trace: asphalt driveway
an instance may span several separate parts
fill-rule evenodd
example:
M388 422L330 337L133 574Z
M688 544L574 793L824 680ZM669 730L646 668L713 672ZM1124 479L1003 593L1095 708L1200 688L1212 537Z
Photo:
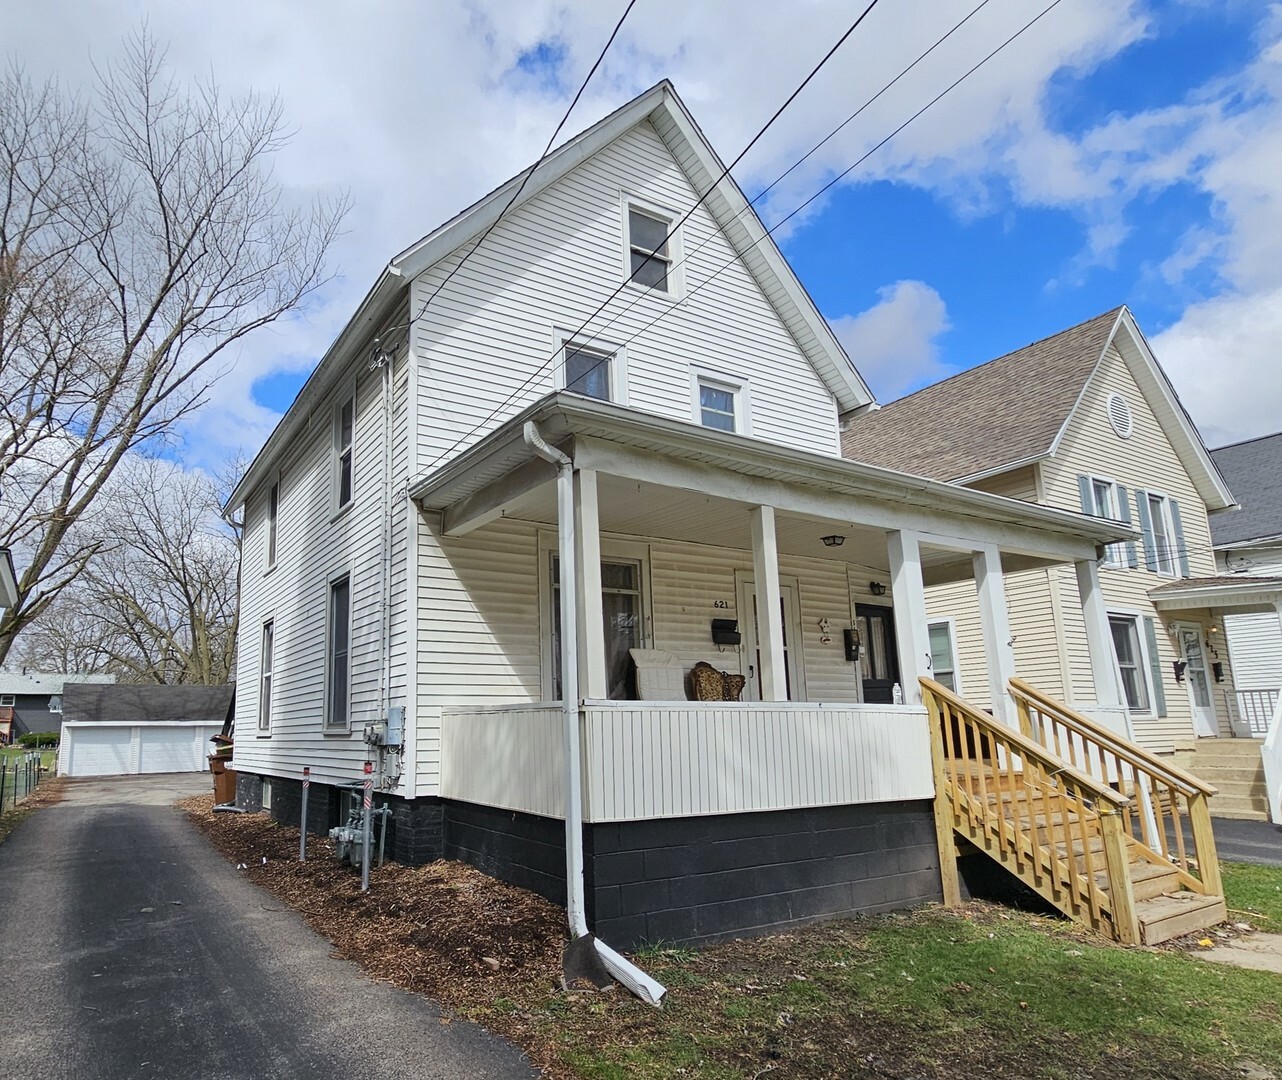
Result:
M271 1077L414 1078L529 1077L537 1074L517 1050L469 1023L447 1021L428 1000L366 979L355 966L330 956L330 945L266 893L242 879L171 804L175 798L208 790L207 775L75 781L65 803L37 812L0 845L0 920L5 942L1 962L4 1074L31 1080L158 1077L166 1080Z

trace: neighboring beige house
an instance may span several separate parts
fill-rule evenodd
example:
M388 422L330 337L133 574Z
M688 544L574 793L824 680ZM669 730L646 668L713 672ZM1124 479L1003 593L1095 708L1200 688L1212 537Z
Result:
M1020 675L1050 694L1085 709L1155 753L1168 754L1195 738L1232 734L1234 683L1221 610L1201 599L1217 573L1207 514L1233 506L1234 499L1128 309L1121 307L851 420L842 438L846 457L1045 505L1084 512L1138 526L1142 541L1110 545L1101 552L1099 578L1115 659L1113 683L1096 696L1075 568L1059 565L1007 575L1006 585L1016 666ZM977 702L991 704L975 590L962 582L927 589L935 676Z

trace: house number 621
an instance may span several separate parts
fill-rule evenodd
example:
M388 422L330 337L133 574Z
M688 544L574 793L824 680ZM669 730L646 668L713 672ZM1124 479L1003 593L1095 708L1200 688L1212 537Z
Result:
M731 606L727 600L719 599L713 601L713 607L717 609L727 609Z

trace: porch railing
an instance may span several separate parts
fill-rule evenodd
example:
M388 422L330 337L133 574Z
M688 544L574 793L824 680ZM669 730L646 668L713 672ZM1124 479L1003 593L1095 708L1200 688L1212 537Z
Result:
M594 823L897 801L928 800L933 796L926 714L922 707L787 702L735 703L586 701L580 709L584 819ZM562 717L560 703L534 703L525 705L444 707L441 719L442 759L441 794L445 797L551 817L562 816L564 784Z
M1139 843L1141 851L1153 853L1155 861L1163 857L1176 867L1182 884L1200 893L1220 894L1222 890L1208 801L1217 791L1202 780L1126 740L1015 678L1009 684L1023 734L1109 789L1129 799L1119 807L1124 834ZM1191 852L1185 828L1191 833Z
M1127 868L1129 859L1122 814L1130 808L1130 799L1088 774L1065 763L1039 743L970 705L938 683L922 678L923 697L931 716L932 759L937 793L936 819L946 904L957 900L956 834L964 836L1065 913L1126 942L1139 942L1139 931L1134 896Z
M1251 737L1265 737L1269 733L1270 723L1278 706L1282 691L1276 688L1268 689L1237 690L1235 696L1236 712L1240 722L1246 729Z

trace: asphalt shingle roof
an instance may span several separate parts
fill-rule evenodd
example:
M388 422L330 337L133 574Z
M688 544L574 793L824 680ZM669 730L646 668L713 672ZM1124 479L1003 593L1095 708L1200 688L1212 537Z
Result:
M77 722L89 721L112 722L171 721L224 723L234 700L235 685L202 686L180 685L99 685L69 684L64 691L63 706L63 720Z
M114 683L115 675L82 674L76 673L44 673L34 672L25 674L0 672L0 694L25 695L53 695L62 693L65 685L72 683Z
M1214 545L1227 545L1282 535L1282 432L1211 450L1210 454L1242 509L1226 511L1209 517Z
M845 458L938 479L953 480L988 472L1048 452L1104 351L1122 308L1116 308L1054 335L932 385L853 420L841 438Z
M1154 596L1191 589L1216 587L1221 588L1255 585L1272 589L1282 586L1282 579L1271 577L1236 575L1195 578L1184 578L1149 590L1149 596Z

